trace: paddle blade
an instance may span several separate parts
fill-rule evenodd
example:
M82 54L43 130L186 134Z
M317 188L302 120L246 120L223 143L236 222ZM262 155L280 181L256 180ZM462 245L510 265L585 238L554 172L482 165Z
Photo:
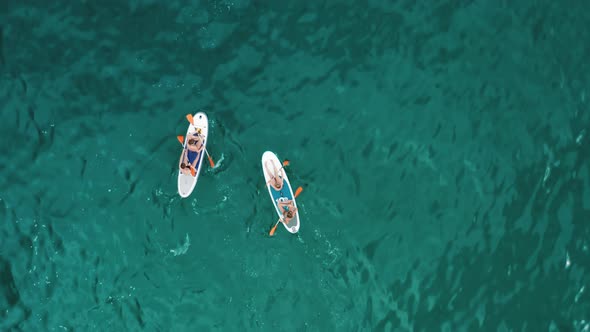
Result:
M186 118L190 124L193 124L193 116L192 114L188 114L187 113Z
M285 159L282 164L284 165L282 166L288 166L290 163L291 162L287 159Z
M215 165L211 157L208 155L208 158L211 168L214 168Z
M294 197L296 198L302 191L303 190L301 186L299 187L298 187L295 193Z
M190 170L192 176L194 177L196 176L196 172L195 168L191 167Z
M179 135L178 134L177 139L180 143L182 146L184 143L184 137L183 135Z
M269 235L272 236L273 236L277 228L278 224L278 223L274 225L274 226L270 231Z

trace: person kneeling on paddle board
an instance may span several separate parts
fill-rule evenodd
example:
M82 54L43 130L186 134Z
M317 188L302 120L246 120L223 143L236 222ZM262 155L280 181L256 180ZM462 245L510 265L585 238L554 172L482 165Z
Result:
M191 165L194 170L199 159L201 151L203 150L203 141L198 133L194 133L188 140L187 144L187 148L184 149L182 161L180 165L180 168L184 174L191 174Z
M297 211L297 209L294 205L294 204L293 200L290 200L282 197L277 200L277 205L279 209L282 213L283 218L282 221L286 224L287 224L292 220L295 215Z
M267 173L271 178L267 183L267 184L271 184L271 185L275 190L279 191L282 189L284 180L283 181L282 170L283 172L282 166L278 171L275 164L275 163L269 160L267 160L265 164L265 166ZM270 161L273 165L274 172L271 172L268 165Z

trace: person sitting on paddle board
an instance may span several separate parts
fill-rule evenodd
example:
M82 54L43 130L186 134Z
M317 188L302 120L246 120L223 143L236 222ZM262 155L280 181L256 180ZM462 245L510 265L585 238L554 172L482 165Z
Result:
M297 209L294 205L294 204L293 200L287 199L283 197L277 200L277 205L279 209L282 213L284 223L287 224L292 220L295 215L297 211Z
M192 134L187 143L187 147L184 149L183 154L182 161L180 165L180 168L184 174L191 174L190 170L192 165L192 168L196 168L196 165L199 159L201 151L203 150L204 144L202 137L201 137L198 132Z
M265 164L267 174L272 178L267 182L267 186L269 183L275 190L279 191L282 189L284 180L283 181L282 168L278 170L277 169L275 163L269 160L267 160ZM273 166L274 172L271 172L268 165L269 162L272 162Z

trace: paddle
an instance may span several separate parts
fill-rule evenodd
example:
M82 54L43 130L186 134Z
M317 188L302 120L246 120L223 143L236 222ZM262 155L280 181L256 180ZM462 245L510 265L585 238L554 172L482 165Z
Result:
M282 219L282 217L279 218L279 219L270 231L269 235L272 236L273 236L279 223ZM296 198L302 191L303 190L301 186L299 187L298 187L295 193L294 198Z
M205 151L207 155L211 168L214 168L215 164L212 158L206 148L205 147ZM186 115L186 118L190 124L194 125L192 113L191 115L190 113Z
M273 236L275 232L279 222L283 219L282 218L281 216L276 223L270 231L269 235L272 236Z
M205 151L208 158L211 168L214 168L215 165L212 158L206 148Z

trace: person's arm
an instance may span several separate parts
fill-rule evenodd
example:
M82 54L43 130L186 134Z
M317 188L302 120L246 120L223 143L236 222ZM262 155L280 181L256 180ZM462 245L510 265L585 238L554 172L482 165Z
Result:
M293 201L291 200L283 200L278 203L279 207L289 206L289 209L291 209L291 207L294 207Z
M280 177L281 181L284 180L285 176L284 166L281 166L278 171L277 174L278 177Z
M293 211L294 207L295 208L294 204L292 200L288 200L290 201L285 202L288 207L289 210Z
M179 168L182 163L185 163L186 157L186 148L184 148L179 161Z

